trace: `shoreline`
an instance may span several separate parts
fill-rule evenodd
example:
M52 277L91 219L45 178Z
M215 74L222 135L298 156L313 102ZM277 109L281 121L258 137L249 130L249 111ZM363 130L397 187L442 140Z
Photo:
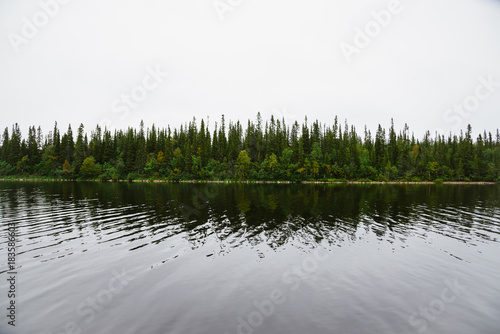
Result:
M389 185L405 185L409 184L432 185L436 184L471 185L493 185L497 184L496 182L486 181L472 181L468 182L464 181L445 181L441 182L425 181L342 181L281 181L237 180L151 180L147 179L125 180L111 180L89 179L67 179L45 178L18 178L8 179L0 178L0 181L12 181L19 182L34 181L57 182L93 182L114 183L118 182L131 183L214 183L227 184L231 183L238 184L366 184Z

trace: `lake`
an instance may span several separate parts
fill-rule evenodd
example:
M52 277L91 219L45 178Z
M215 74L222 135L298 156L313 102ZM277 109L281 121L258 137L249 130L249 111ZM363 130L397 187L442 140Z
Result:
M500 187L496 185L412 185L216 184L49 182L5 182L0 182L1 224L0 252L1 274L0 293L3 312L0 333L142 333L217 334L290 333L294 334L345 333L500 333ZM8 224L16 229L16 249L15 268L8 268ZM15 327L9 325L8 308L13 299L15 307ZM15 298L8 298L9 290L15 288Z

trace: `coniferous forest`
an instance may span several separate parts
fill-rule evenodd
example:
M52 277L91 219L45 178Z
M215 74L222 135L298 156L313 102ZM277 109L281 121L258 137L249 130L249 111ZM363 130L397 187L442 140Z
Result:
M500 136L498 128L494 134L485 131L473 136L471 125L457 134L432 134L428 131L422 138L415 138L407 125L397 131L393 125L387 130L379 126L374 135L365 128L360 135L353 126L339 123L336 116L332 124L308 123L307 119L301 124L288 125L272 116L270 120L263 121L259 112L255 121L248 121L245 127L238 121L227 124L223 116L212 131L203 119L198 126L196 118L178 129L158 128L154 125L146 129L142 121L138 129L131 128L111 132L98 126L89 132L81 124L74 134L71 124L63 134L56 124L46 136L40 127L30 126L27 138L23 138L18 123L5 129L1 138L0 165L0 177L42 177L76 179L129 180L134 179L195 180L278 180L301 181L311 180L408 181L500 181Z

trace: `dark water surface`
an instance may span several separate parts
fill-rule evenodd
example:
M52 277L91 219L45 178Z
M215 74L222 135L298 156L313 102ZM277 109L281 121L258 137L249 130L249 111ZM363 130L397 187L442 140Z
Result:
M142 333L224 334L243 333L290 333L305 334L328 333L500 333L500 186L414 185L256 185L0 182L1 235L0 240L0 297L2 312L0 333ZM8 326L7 226L9 222L17 225L16 327Z

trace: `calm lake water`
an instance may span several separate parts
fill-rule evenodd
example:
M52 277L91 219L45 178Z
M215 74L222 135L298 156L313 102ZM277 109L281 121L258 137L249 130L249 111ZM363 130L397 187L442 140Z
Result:
M44 334L77 333L180 333L184 334L283 333L311 334L322 333L491 333L500 334L500 186L416 185L295 185L158 184L43 182L0 182L1 229L0 246L1 279L0 288L2 313L0 333ZM16 328L8 325L7 225L17 223Z

